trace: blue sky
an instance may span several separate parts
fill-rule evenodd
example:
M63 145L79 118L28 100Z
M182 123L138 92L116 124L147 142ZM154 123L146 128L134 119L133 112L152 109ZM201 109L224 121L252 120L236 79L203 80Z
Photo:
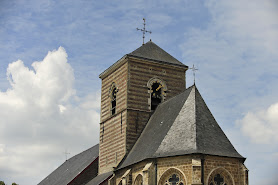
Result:
M277 84L278 74L278 2L269 0L261 1L257 0L251 1L244 0L224 1L209 0L205 1L192 0L156 1L107 1L42 0L38 1L16 0L0 0L0 7L0 160L0 179L9 184L15 182L21 185L37 184L52 171L65 161L64 150L70 151L70 157L98 143L98 132L101 80L97 77L100 73L123 56L141 46L142 42L142 34L135 29L142 26L142 18L146 17L147 29L152 31L152 35L146 34L146 40L150 39L173 56L188 66L195 65L198 69L196 76L196 84L211 111L222 128L240 154L247 158L245 163L250 171L250 185L257 184L274 185L278 179L276 175L278 163L278 88ZM187 71L187 87L193 84L193 72Z

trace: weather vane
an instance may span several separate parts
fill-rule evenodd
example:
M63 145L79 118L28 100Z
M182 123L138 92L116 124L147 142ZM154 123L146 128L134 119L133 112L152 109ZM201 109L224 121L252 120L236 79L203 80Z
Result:
M194 81L194 86L195 84L195 72L199 69L195 68L194 63L192 68L188 68L191 69L193 71Z
M66 160L67 162L67 155L71 153L67 152L67 150L65 150L64 155L65 153Z
M149 34L153 33L151 31L147 31L145 28L146 23L145 22L145 18L143 18L144 23L142 24L144 25L143 29L141 29L137 28L137 31L142 31L143 33L143 44L144 46L145 33L151 33Z

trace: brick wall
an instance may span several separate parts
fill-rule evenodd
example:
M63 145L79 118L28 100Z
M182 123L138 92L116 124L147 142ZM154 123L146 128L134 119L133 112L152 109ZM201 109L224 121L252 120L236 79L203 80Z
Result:
M151 78L156 77L164 81L168 88L165 99L166 100L180 93L185 90L185 68L184 68L162 64L157 64L152 62L131 58L133 59L123 59L119 65L110 69L102 79L101 100L101 112L100 137L99 174L104 173L112 170L121 160L128 151L130 151L143 130L152 112L150 109L150 95L148 91L147 83ZM113 82L118 89L116 101L116 112L113 116L111 113L111 107L110 90Z
M101 112L100 135L100 143L99 166L99 173L101 174L112 170L121 160L124 156L126 151L126 121L127 115L126 110L127 88L127 84L128 64L124 63L123 65L119 67L112 73L107 76L102 80L101 99ZM109 91L113 82L115 84L118 90L116 100L116 112L113 116L111 113L111 100L109 95Z
M174 96L184 91L185 89L185 69L179 67L167 65L160 63L155 63L143 60L141 60L134 58L129 59L128 73L128 77L127 90L128 90L127 97L127 106L128 110L127 125L127 145L126 147L128 152L130 150L139 137L152 113L150 109L150 94L148 91L148 87L147 85L150 79L157 78L165 82L167 86L168 90L166 93L165 101Z

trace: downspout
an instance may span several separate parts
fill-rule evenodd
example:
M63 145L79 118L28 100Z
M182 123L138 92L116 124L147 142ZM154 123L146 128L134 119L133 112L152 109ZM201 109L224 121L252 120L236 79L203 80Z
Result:
M155 185L157 185L157 159L155 159L155 165L154 163L155 167Z
M205 184L204 179L204 164L205 160L204 157L202 157L201 162L201 181L202 185L204 185Z

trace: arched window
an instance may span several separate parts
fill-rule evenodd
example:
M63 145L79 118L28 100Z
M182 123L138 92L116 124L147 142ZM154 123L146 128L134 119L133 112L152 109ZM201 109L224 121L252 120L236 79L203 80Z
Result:
M182 180L179 175L174 173L174 174L171 175L167 178L169 179L166 179L165 185L184 185L183 181Z
M152 84L151 91L151 110L155 110L158 105L162 102L162 91L161 93L162 84L158 83L160 82L156 82Z
M114 115L116 112L116 106L117 94L118 90L115 84L116 83L112 83L112 85L111 85L109 94L111 102L111 115Z
M134 182L134 185L143 185L143 178L141 174L139 174L136 178Z
M219 174L217 174L214 176L215 177L211 179L210 185L226 185L228 184L224 182L224 178Z
M160 179L158 184L161 185L187 185L186 180L184 176L179 170L174 168L171 168L169 169L165 172L163 174Z
M147 85L149 90L150 96L149 102L150 110L155 110L159 104L165 100L166 92L167 88L165 83L161 80L157 78L153 78L151 79L150 79Z
M208 185L234 185L233 180L230 174L226 169L222 168L218 168L216 169L212 172L211 173L209 176L208 181Z

